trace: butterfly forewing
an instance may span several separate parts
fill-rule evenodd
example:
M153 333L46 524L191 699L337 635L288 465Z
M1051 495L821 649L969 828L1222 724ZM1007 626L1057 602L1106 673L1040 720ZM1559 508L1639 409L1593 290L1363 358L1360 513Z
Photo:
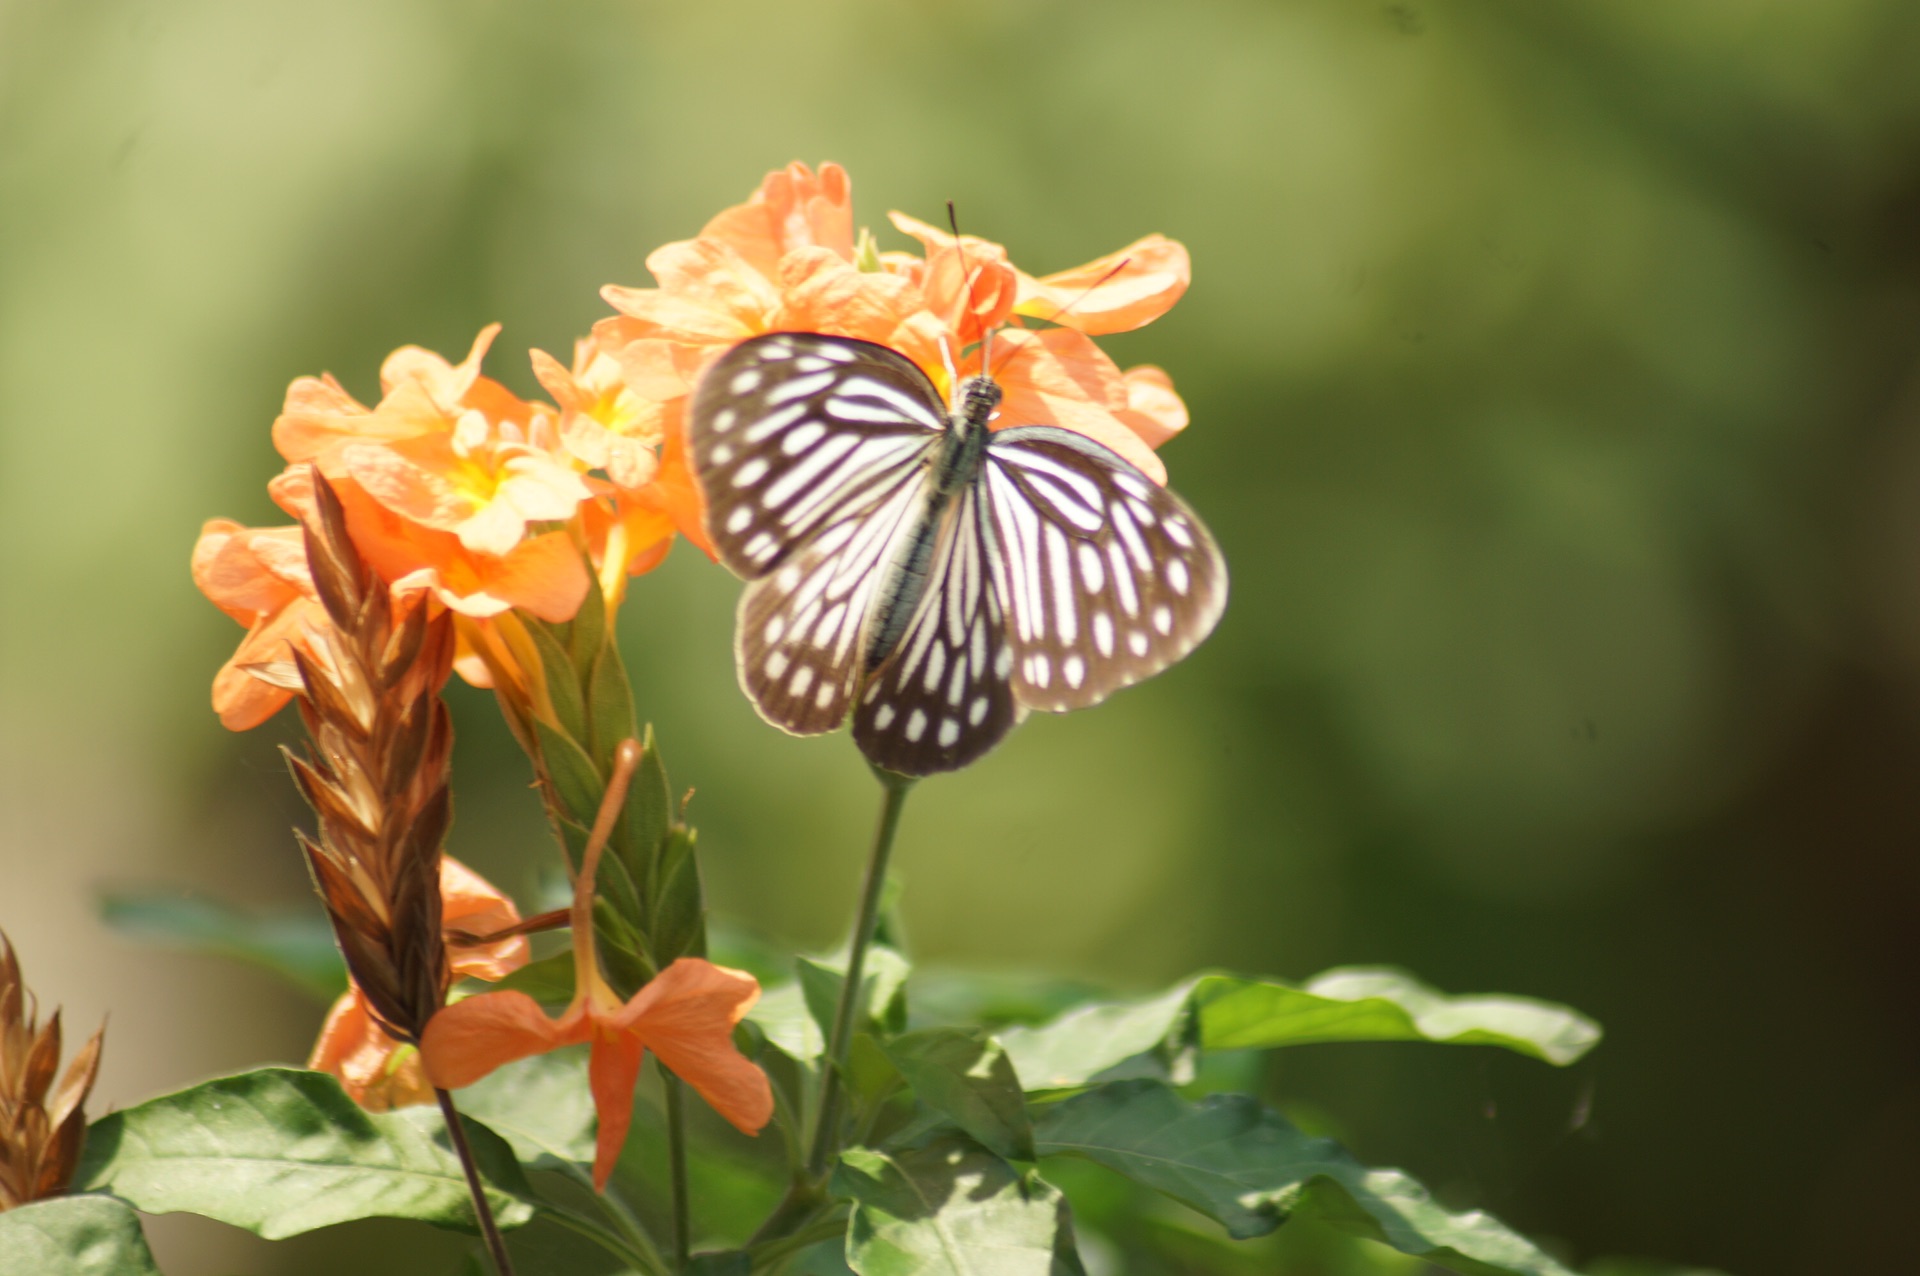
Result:
M947 424L940 400L918 368L900 354L868 342L800 333L775 333L745 341L728 352L702 377L688 422L693 459L706 497L708 531L722 561L738 575L756 579L774 570L798 547L852 511L873 506L875 494L918 467Z
M989 556L1011 643L1013 692L1023 706L1060 712L1096 704L1115 690L1146 678L1184 657L1209 634L1223 610L1227 583L1225 564L1207 529L1183 502L1108 449L1079 434L1046 425L1000 430L990 441L982 477L996 545Z
M916 776L957 769L971 763L998 743L1021 715L1009 683L1014 655L1007 645L1005 618L991 583L991 536L986 524L984 495L977 483L960 494L941 523L925 592L899 641L866 684L854 716L854 739L868 759L886 770Z

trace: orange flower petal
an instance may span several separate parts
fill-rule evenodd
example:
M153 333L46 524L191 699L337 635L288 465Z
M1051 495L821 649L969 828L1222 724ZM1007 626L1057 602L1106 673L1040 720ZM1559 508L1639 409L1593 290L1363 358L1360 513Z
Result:
M594 1171L595 1188L604 1191L629 1132L634 1094L645 1052L640 1041L625 1033L609 1034L595 1032L589 1059L589 1084L598 1117Z
M1035 279L1022 273L1016 312L1096 335L1136 329L1166 312L1186 291L1192 274L1188 251L1178 242L1156 234L1081 266Z
M781 330L816 332L881 342L916 305L913 285L908 281L886 273L861 271L823 247L797 249L781 260L778 277L784 288L783 306L773 326Z
M733 1030L761 994L753 976L696 958L680 958L642 989L612 1018L612 1026L634 1033L676 1075L693 1087L719 1114L747 1134L757 1133L771 1117L774 1106L766 1073L739 1053L733 1042Z
M1173 387L1171 379L1163 369L1152 365L1140 365L1126 370L1122 375L1127 395L1127 409L1116 414L1150 447L1156 449L1188 425L1189 414L1185 404Z
M701 237L723 241L769 278L777 277L778 263L785 254L799 248L819 246L846 260L852 260L853 236L850 180L839 164L823 163L817 176L803 163L796 162L768 174L749 201L727 209L710 220L701 232Z
M532 998L520 992L507 990L479 994L445 1007L432 1017L422 1038L420 1052L429 1082L442 1089L457 1089L472 1084L507 1063L585 1040L590 1029L585 1013L574 1012L557 1021L550 1019Z
M249 666L267 665L291 660L290 648L296 644L306 651L310 632L330 624L323 607L316 601L299 596L286 607L261 618L214 677L211 703L224 728L242 732L264 723L289 702L293 693L287 688L264 681L247 670Z
M341 1081L342 1087L361 1107L374 1112L434 1102L433 1091L424 1074L418 1052L389 1037L369 1013L358 989L351 989L336 1000L317 1039L307 1067L329 1073Z
M192 573L195 584L212 603L243 624L251 625L259 616L286 607L296 596L312 594L313 586L305 564L303 532L298 526L254 530L227 519L207 520L192 555Z
M401 517L370 497L352 478L343 477L334 485L344 507L353 540L380 576L398 592L428 588L449 610L483 619L522 605L544 619L558 622L571 619L585 596L591 577L566 531L554 531L520 542L507 554L499 557L468 551L454 534L429 528ZM312 504L311 480L304 466L282 473L268 485L275 502L298 517L305 517Z
M1119 370L1087 336L1069 328L1055 328L1036 332L1016 329L1004 331L999 337L1010 348L1003 358L996 347L997 376L1005 392L997 425L1051 424L1076 431L1109 447L1157 483L1165 484L1165 465L1118 413L1128 410L1128 391Z
M770 277L755 269L739 252L721 240L698 238L666 244L649 255L645 263L666 294L705 306L717 314L729 317L749 332L762 330L781 304L780 292ZM608 299L626 314L634 313Z
M458 929L473 934L486 934L518 924L522 919L512 901L483 877L449 855L443 854L439 865L443 929ZM449 966L454 975L496 981L529 962L530 946L525 936L515 936L481 946L448 945Z

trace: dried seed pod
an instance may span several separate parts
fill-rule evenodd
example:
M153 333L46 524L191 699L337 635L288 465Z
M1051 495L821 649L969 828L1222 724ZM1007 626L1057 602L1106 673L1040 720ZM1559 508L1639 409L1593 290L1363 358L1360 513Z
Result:
M61 1050L61 1024L58 1010L41 1026L36 1002L25 987L11 942L0 932L0 1211L63 1193L77 1168L86 1128L84 1105L97 1076L104 1028L97 1030L71 1061L63 1077L54 1086Z
M382 1027L398 1040L413 1043L442 1004L449 979L441 928L439 855L451 818L449 779L452 738L449 716L439 694L450 672L455 640L451 619L421 598L398 604L350 540L344 510L328 482L315 471L315 514L306 527L307 563L332 627L313 636L312 653L294 651L301 684L299 708L312 742L305 757L286 754L296 782L318 817L318 838L299 837L350 972Z

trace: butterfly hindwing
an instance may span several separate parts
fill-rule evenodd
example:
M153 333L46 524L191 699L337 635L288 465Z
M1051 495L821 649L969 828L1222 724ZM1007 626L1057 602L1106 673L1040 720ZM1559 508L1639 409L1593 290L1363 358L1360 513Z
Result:
M890 349L863 341L801 333L773 333L741 342L709 369L696 391L688 424L692 456L707 502L707 529L721 559L734 573L750 579L766 576L809 540L852 511L869 505L874 494L919 464L946 427L946 414L931 384L913 363Z
M1181 660L1209 634L1225 606L1226 566L1209 532L1181 500L1104 446L1073 432L1050 426L1024 426L998 432L991 438L981 479L992 515L994 586L1008 618L1014 695L1026 707L1058 712L1088 706Z
M837 728L845 719L863 663L866 635L887 562L924 504L923 482L917 471L901 472L789 554L774 571L749 584L737 609L736 664L742 688L767 720L794 734L816 734Z
M854 740L871 762L890 771L916 776L962 768L992 749L1021 716L1010 682L1013 654L1008 647L1005 619L990 580L991 540L982 492L977 484L959 495L940 526L926 590L898 643L866 682L854 715Z

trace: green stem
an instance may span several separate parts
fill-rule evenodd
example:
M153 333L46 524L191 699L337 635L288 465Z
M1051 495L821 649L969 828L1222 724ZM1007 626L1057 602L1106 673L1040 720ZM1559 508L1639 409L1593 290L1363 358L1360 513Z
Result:
M846 1233L847 1223L844 1213L837 1212L835 1216L812 1223L791 1235L758 1245L750 1245L747 1250L752 1270L756 1272L775 1268L787 1259L810 1246L842 1236Z
M447 1090L436 1088L435 1093L449 1136L465 1174L478 1224L492 1258L497 1276L514 1276L514 1270L485 1191L477 1165L452 1096Z
M664 1268L659 1262L627 1244L613 1231L570 1210L548 1205L542 1208L541 1214L555 1223L595 1242L623 1263L648 1276L663 1276Z
M604 1191L597 1188L590 1172L584 1167L568 1159L564 1152L556 1151L551 1168L581 1187L613 1225L613 1232L624 1240L624 1246L617 1251L624 1257L639 1256L632 1264L652 1276L666 1272L666 1263L631 1208L619 1194L616 1184L610 1180ZM554 1205L551 1209L556 1215L566 1213L577 1231L598 1226ZM607 1229L598 1229L604 1235Z
M875 768L883 786L884 797L850 945L846 971L835 1014L828 1054L822 1061L813 1139L807 1166L809 1176L816 1180L823 1178L833 1157L838 1153L841 1074L846 1065L862 985L864 961L878 920L879 904L886 880L888 861L904 803L915 779Z
M679 1078L663 1067L661 1071L665 1102L669 1159L672 1225L671 1241L674 1272L685 1272L690 1254L690 1204L686 1142L684 1088Z

